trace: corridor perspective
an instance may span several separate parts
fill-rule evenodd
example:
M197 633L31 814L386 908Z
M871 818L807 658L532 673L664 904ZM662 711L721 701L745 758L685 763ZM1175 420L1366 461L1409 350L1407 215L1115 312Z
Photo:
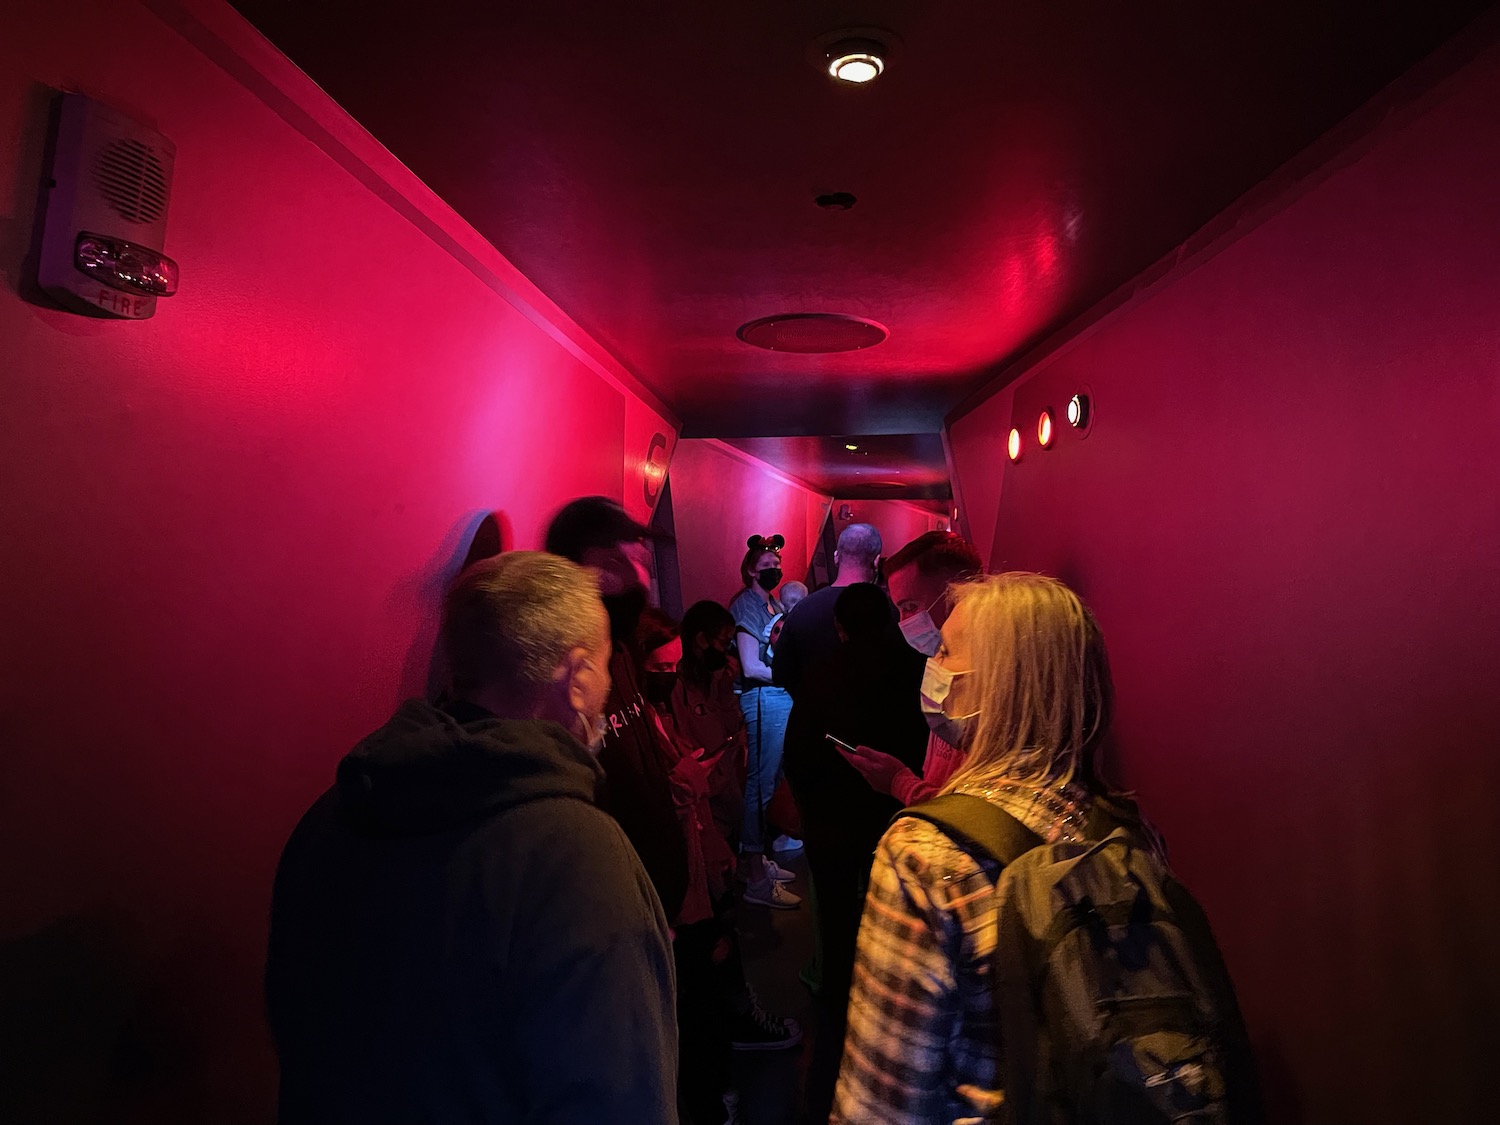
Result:
M0 1125L457 1125L471 1121L736 1123L1005 1120L996 1032L957 1016L969 969L985 981L1004 920L971 921L958 890L1016 858L952 869L907 860L900 810L974 780L997 707L963 661L992 596L1066 602L1081 738L1022 811L986 797L1049 846L1116 796L1213 925L1271 1124L1372 1125L1500 1120L1489 1078L1500 998L1500 33L1500 6L1473 0L1275 0L1259 5L961 0L471 3L460 0L6 0L0 40L0 485L7 528L0 642ZM487 805L470 789L382 804L438 752L379 760L381 738L425 724L452 733L516 719L538 740ZM548 600L547 675L464 686L493 623L463 615L530 591ZM420 834L466 831L551 769L555 813L523 812L494 854ZM315 1074L364 1068L380 1112L318 1110L291 1059ZM503 1078L430 1029L440 1007L505 1038ZM475 913L542 965L475 943L473 987L448 977ZM404 1065L446 1090L419 1121L385 1094ZM1023 669L1040 626L983 633L984 659ZM577 1092L567 1110L515 1093L527 1081ZM901 909L951 927L941 960ZM934 544L957 562L933 579L919 553ZM436 962L391 973L426 940ZM1011 765L1041 744L1020 730Z

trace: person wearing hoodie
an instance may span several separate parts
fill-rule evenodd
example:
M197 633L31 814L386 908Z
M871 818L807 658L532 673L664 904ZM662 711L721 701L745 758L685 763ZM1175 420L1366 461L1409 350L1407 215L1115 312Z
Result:
M590 574L553 554L514 552L477 563L461 575L444 604L443 640L454 683L443 707L411 699L339 763L335 783L302 818L286 846L275 879L266 980L268 1016L281 1064L279 1125L383 1125L390 1122L442 1122L446 1125L623 1120L676 1125L675 987L666 916L645 871L618 824L594 803L603 775L593 753L602 737L611 651L607 617Z

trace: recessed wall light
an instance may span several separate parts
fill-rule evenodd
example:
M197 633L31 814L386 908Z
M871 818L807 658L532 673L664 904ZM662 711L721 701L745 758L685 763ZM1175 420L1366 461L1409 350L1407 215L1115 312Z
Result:
M1050 447L1053 437L1053 422L1050 410L1043 410L1040 415L1037 428L1037 437L1039 445L1044 448Z
M1018 461L1021 455L1022 449L1022 438L1021 433L1018 428L1012 428L1009 435L1008 442L1008 453L1009 459L1013 462Z
M1082 393L1078 393L1073 396L1068 405L1067 415L1070 425L1076 428L1085 428L1088 424L1089 419L1090 405L1088 396Z

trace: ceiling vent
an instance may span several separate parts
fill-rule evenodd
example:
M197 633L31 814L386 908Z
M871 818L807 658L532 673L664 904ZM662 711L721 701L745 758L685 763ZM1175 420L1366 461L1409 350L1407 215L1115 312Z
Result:
M737 337L748 344L771 351L806 354L842 352L864 349L884 342L890 334L884 326L874 321L849 315L828 313L799 313L765 317L740 326Z

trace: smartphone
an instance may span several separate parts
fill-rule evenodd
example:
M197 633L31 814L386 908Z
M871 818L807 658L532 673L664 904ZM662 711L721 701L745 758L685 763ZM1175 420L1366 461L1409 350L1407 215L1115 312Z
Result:
M856 747L836 738L831 734L826 734L826 739L838 747L851 753L857 753Z

